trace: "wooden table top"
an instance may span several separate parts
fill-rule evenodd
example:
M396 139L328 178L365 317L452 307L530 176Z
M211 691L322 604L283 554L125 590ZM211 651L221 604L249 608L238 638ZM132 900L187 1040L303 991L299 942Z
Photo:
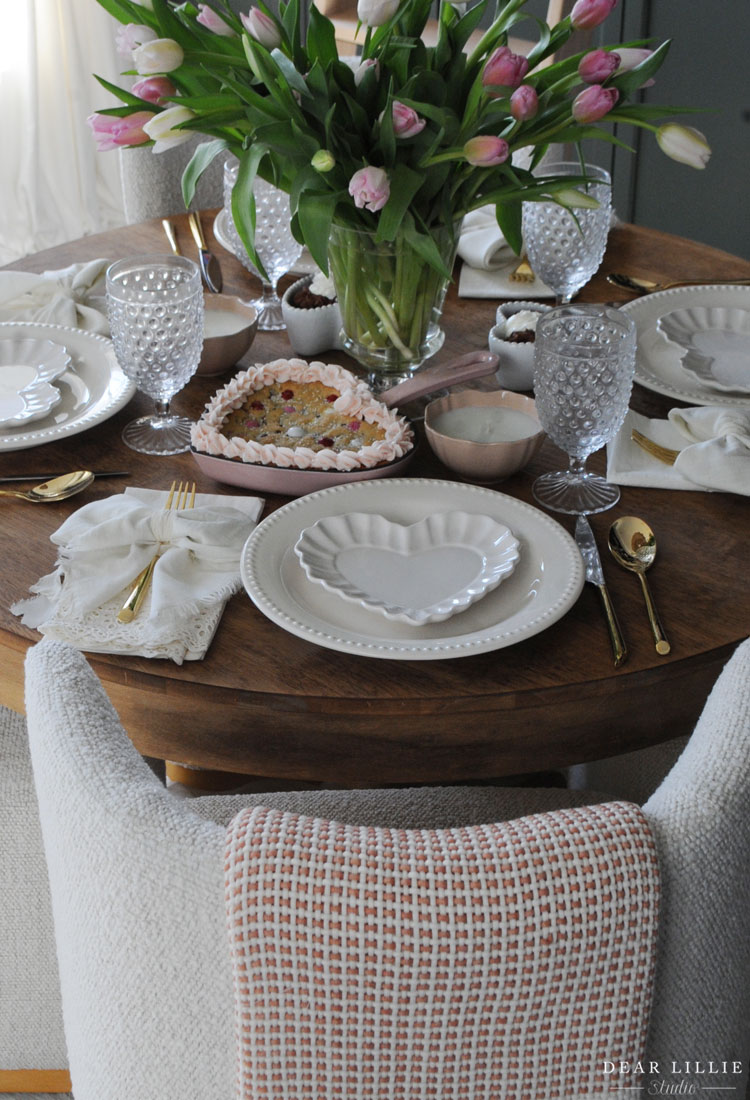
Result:
M619 506L590 520L601 549L610 523L618 514L642 515L658 533L659 557L648 578L673 648L666 659L655 653L637 580L603 554L605 574L629 648L628 662L615 671L598 593L588 584L573 608L556 624L526 641L490 653L437 661L384 660L331 651L289 634L263 616L243 592L230 600L206 659L178 666L169 661L106 655L90 655L135 744L143 754L202 767L276 778L353 786L476 779L538 771L643 747L689 731L718 673L750 625L750 590L744 581L750 532L748 498L730 495L623 487ZM101 480L75 500L39 507L4 499L0 545L4 577L0 637L3 672L0 703L22 709L22 658L28 646L40 638L7 610L55 563L50 534L80 504L121 491L125 482ZM201 474L190 454L152 459L129 450L119 438L123 425L152 405L138 394L121 413L79 435L0 457L2 476L86 467L131 470L128 483L163 489L174 477L195 479L199 491L235 493ZM606 284L602 274L614 269L655 278L726 278L750 276L750 263L709 247L649 229L623 226L613 229L601 271L579 295L581 301L626 301L631 296ZM78 240L16 262L12 268L39 272L98 257L110 258L167 248L159 220ZM433 364L485 346L498 301L458 299L452 286L443 316L447 342ZM561 465L562 453L547 441L531 466L498 488L530 504L533 477ZM175 410L195 417L224 378L194 378L172 403ZM259 284L207 234L222 261L226 292L254 296ZM243 364L290 355L286 333L259 333ZM663 416L675 402L635 385L631 406L649 416ZM451 477L424 445L409 468L409 476ZM186 217L177 217L178 235L186 254L193 255ZM592 468L604 469L603 451L591 459ZM264 515L287 499L268 499ZM351 366L343 352L325 358ZM556 517L572 533L572 517Z

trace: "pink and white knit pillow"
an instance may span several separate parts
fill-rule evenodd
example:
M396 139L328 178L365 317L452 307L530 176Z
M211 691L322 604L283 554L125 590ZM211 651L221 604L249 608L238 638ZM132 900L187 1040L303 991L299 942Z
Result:
M258 807L242 810L227 829L226 898L235 984L239 1053L238 1096L244 1100L569 1100L606 1095L604 1059L636 1061L642 1056L651 995L658 910L659 877L653 836L639 808L624 802L533 815L501 824L439 830L404 830L351 826Z

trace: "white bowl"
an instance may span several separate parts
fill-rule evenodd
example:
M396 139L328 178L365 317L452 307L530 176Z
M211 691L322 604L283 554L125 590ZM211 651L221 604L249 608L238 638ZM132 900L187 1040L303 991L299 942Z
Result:
M337 302L310 309L297 309L290 302L298 291L312 282L314 275L306 275L291 285L282 297L282 312L292 347L298 355L307 356L341 348L340 335L342 326L340 310Z
M519 559L519 543L508 527L484 514L470 514L462 511L436 512L410 525L393 522L381 514L353 513L325 517L301 532L294 549L309 580L343 599L384 615L387 619L417 625L443 621L470 606L512 574Z
M503 304L497 309L496 324L490 331L488 341L489 349L500 357L495 377L503 389L520 392L529 391L533 388L534 354L534 341L520 343L506 340L501 334L504 323L508 318L522 311L529 311L541 314L549 311L552 307L537 302L517 300Z

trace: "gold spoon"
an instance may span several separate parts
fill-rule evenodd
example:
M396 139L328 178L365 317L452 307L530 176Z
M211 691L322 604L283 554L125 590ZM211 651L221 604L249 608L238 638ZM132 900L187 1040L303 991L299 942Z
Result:
M647 569L653 564L656 554L656 541L654 533L646 522L636 517L626 516L618 519L610 527L608 544L610 551L617 562L626 569L636 573L640 580L657 653L664 655L670 654L671 646L664 633L645 575Z
M91 471L80 470L56 477L29 490L0 490L0 496L11 496L35 502L51 502L65 499L87 488L94 480L95 475Z
M728 280L706 278L702 279L688 279L658 282L624 274L612 272L605 277L609 283L618 287L642 294L660 291L675 287L717 285L736 285L741 286L750 285L750 279L744 279L740 278Z

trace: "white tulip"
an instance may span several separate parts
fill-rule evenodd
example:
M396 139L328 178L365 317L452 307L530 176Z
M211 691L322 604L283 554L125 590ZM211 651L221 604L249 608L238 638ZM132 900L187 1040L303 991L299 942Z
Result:
M193 135L194 131L174 129L178 125L195 117L194 113L185 107L177 105L166 109L156 115L148 122L144 124L143 129L154 142L153 153L160 153L189 141Z
M134 49L132 57L134 65L139 75L151 75L168 73L176 69L183 63L184 53L180 45L172 39L164 38L146 42Z
M389 21L399 8L399 0L358 0L357 9L357 15L360 22L366 26L377 27Z

